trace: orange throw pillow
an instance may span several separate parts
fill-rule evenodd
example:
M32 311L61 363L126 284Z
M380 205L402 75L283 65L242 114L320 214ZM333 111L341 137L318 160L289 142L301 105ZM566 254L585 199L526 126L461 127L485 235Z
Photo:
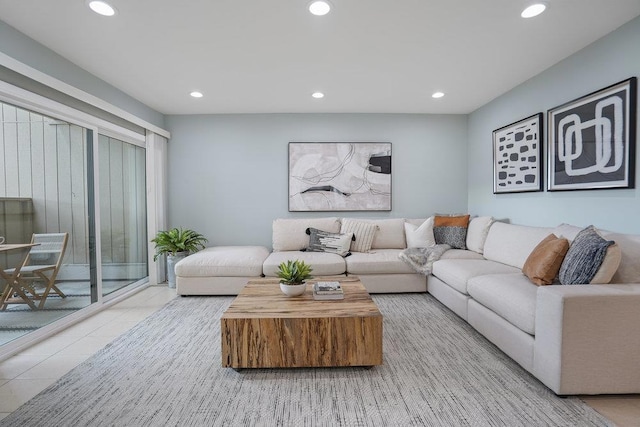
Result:
M544 239L536 246L527 259L522 269L523 272L535 285L551 285L558 274L564 258L569 248L569 243L567 239L563 238L559 238L552 234Z

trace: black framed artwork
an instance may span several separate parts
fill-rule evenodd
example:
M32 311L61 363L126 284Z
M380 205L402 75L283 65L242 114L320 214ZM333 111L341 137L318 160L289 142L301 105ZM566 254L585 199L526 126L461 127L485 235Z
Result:
M559 106L548 111L548 191L629 188L634 188L635 164L637 79L633 77Z
M391 143L347 142L289 142L289 212L314 211L391 211Z
M493 131L493 153L494 175L493 180L494 186L493 190L494 194L503 193L542 191L543 186L542 181L542 125L543 115L541 112Z

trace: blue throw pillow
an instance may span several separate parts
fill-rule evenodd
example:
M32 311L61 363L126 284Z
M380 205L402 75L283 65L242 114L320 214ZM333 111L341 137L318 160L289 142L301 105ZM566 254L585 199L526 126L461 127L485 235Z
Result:
M561 266L559 273L559 280L562 285L585 284L589 284L595 276L601 265L606 255L608 247L615 243L614 241L607 241L598 234L595 228L592 225L580 231L571 244Z

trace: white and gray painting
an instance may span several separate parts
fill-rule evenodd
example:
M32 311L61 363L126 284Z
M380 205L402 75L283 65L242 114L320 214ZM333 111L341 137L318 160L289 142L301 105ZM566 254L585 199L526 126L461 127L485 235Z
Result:
M380 211L391 210L391 143L327 143L293 142L289 145L289 211Z

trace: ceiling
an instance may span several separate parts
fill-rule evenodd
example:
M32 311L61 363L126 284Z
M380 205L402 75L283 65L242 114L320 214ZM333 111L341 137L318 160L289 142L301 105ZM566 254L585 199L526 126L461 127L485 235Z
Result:
M302 112L422 113L469 113L639 15L640 0L547 0L549 7L541 16L525 20L519 14L530 0L332 0L332 12L320 18L307 12L308 0L110 0L119 12L113 17L102 17L90 11L83 0L0 0L0 19L93 74L163 114L183 114ZM192 90L200 90L205 96L197 100L188 95ZM323 100L310 97L315 90L325 92ZM447 93L439 100L430 97L435 90Z

